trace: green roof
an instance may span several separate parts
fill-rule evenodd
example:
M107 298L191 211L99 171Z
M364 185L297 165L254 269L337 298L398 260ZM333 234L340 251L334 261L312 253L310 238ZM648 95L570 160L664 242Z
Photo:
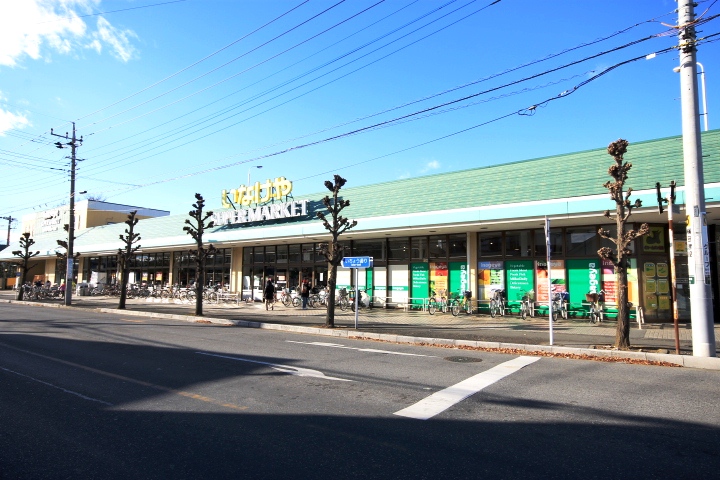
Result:
M341 194L352 203L343 213L347 217L361 220L353 232L383 228L514 218L531 215L527 207L511 209L507 205L537 202L571 204L576 212L600 211L611 207L603 184L611 179L607 171L614 161L603 148L586 151L393 181L364 186L343 188ZM673 179L681 188L684 184L682 145L682 136L630 143L625 159L633 164L626 186L636 191L654 190L656 181L666 185ZM325 230L316 218L308 218L299 220L267 221L262 224L218 226L205 234L208 241L229 242L324 234ZM187 214L141 219L135 229L142 237L140 243L143 249L163 248L193 248L193 239L182 230ZM124 233L126 225L122 223L78 230L75 250L82 253L113 252L122 246L119 235ZM720 129L702 133L704 180L706 185L720 182ZM53 255L62 232L54 232L36 236L33 251L39 250L43 256ZM302 196L311 200L310 211L323 208L321 201L328 191ZM603 195L604 208L578 197ZM10 252L20 247L16 244L0 252L0 258L14 258Z

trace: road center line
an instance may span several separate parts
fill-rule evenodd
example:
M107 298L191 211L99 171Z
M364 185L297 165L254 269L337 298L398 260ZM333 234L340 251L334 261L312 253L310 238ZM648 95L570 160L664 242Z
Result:
M437 392L410 406L394 413L395 415L424 420L431 418L463 400L526 366L538 361L540 357L521 356L473 376L452 386Z
M286 340L286 342L291 343L305 344L309 345L318 346L323 346L328 347L355 350L363 352L367 352L376 353L409 356L436 357L436 356L390 351L377 349L367 348L363 348L351 347L340 344L325 342L304 342L298 341Z

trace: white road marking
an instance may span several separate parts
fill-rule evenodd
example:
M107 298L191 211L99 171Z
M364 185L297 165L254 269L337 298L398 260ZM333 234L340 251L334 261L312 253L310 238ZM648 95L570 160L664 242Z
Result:
M355 350L363 352L367 352L387 354L410 356L432 357L436 357L436 356L417 354L391 351L376 349L351 347L340 344L331 343L325 342L305 342L286 340L286 342L290 343L294 343L328 347Z
M472 395L526 366L538 361L540 357L522 356L496 366L445 389L437 392L410 406L394 413L395 415L424 420L431 418Z
M100 403L109 406L113 406L113 404L100 400L94 398L88 397L77 392L72 391L52 384L18 372L2 367L0 367L1 370L26 378L50 387L58 389L62 391L79 397L84 399Z
M231 356L228 356L203 352L194 352L198 354L228 359L232 360L266 365L275 370L293 375L304 377L311 377L331 380L351 382L352 380L335 377L326 376L325 374L317 370L271 363Z

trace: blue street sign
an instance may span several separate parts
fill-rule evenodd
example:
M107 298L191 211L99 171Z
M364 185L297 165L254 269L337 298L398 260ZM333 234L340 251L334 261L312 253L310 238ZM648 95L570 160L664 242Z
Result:
M373 257L365 257L344 257L342 260L342 266L345 268L371 268L373 265Z

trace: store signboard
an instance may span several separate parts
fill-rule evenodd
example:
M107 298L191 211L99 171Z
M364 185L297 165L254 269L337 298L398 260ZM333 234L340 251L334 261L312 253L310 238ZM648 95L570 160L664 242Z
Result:
M464 262L449 262L449 279L450 297L455 298L462 298L464 292L468 290L469 286L469 282L467 264Z
M262 183L258 182L250 186L242 185L235 189L221 191L221 204L226 210L214 213L212 218L215 225L240 224L307 216L309 200L287 201L288 196L292 190L292 182L283 177L278 177L273 180L269 179Z

